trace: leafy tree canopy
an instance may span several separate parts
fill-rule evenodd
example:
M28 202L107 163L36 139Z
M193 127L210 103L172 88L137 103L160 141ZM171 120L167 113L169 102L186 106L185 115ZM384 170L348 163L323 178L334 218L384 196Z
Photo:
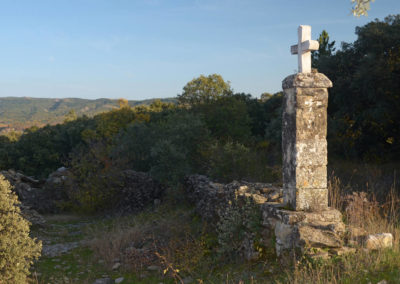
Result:
M180 95L178 95L178 100L181 105L192 106L198 104L211 102L232 92L229 81L225 82L221 75L214 74L207 76L207 77L203 75L188 82L183 88L183 93Z

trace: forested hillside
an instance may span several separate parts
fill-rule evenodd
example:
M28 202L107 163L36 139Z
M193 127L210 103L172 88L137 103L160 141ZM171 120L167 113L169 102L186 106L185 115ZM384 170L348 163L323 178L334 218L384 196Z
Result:
M74 116L83 116L81 115L92 116L101 112L109 111L119 106L118 100L106 99L99 99L93 100L74 98L57 99L41 98L19 97L0 97L0 133L5 133L11 130L15 130L19 131L34 126L43 126L47 124L54 124L63 122L68 114ZM132 101L128 101L130 106L134 106L144 104L149 104L155 100ZM162 99L167 102L174 101L171 99Z

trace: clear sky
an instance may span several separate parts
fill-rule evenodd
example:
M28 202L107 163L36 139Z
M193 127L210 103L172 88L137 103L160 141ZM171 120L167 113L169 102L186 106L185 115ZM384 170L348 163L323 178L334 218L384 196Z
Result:
M368 17L357 18L351 15L351 0L103 0L0 0L0 96L107 98L124 98L136 100L158 97L173 97L180 93L187 82L201 74L220 73L225 80L229 80L235 92L243 92L258 96L264 92L276 92L280 90L282 80L297 68L297 58L290 54L290 45L297 43L297 27L301 24L312 25L312 35L315 40L323 29L327 30L332 40L351 42L355 40L355 28L377 18L382 19L388 14L400 14L400 0L377 0L372 4Z

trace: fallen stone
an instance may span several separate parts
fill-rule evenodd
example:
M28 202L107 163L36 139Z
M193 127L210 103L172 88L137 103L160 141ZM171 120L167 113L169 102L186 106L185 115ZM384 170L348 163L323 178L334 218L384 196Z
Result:
M277 191L273 192L269 194L268 193L268 197L269 201L274 201L280 198L282 196L278 193L280 192L275 192Z
M328 251L322 250L323 249L313 248L312 250L307 252L306 255L314 259L329 259L330 257Z
M246 193L244 194L247 198L248 197L253 199L255 203L259 204L263 204L268 201L268 198L265 197L261 195L255 194Z
M161 267L154 265L150 265L152 266L148 266L147 269L147 270L152 271L160 271L161 269Z
M76 248L80 246L79 242L69 242L71 243L67 243L48 245L43 245L42 251L42 255L44 256L51 257L59 256L68 252L71 250Z
M355 248L347 247L342 247L340 248L334 248L329 250L329 254L330 253L333 255L341 256L344 255L353 254L357 251L356 250Z
M116 270L120 268L121 264L121 263L118 262L114 264L112 268L112 270Z
M92 283L95 284L112 284L114 283L111 278L99 278L101 279L97 279Z
M367 249L374 250L382 249L387 248L391 248L393 245L393 235L390 233L382 233L378 234L368 235L365 241L365 246Z
M124 277L120 277L116 279L115 278L115 283L118 284L123 282L124 281Z

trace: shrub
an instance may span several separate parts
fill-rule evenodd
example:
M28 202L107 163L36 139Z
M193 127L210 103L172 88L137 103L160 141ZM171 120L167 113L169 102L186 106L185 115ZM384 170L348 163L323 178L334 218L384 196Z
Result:
M29 222L21 216L20 208L18 206L19 202L15 193L12 192L10 184L0 174L0 280L5 281L0 283L26 283L26 278L29 273L29 269L32 263L33 259L37 259L40 255L41 247L41 242L31 238L29 235Z

